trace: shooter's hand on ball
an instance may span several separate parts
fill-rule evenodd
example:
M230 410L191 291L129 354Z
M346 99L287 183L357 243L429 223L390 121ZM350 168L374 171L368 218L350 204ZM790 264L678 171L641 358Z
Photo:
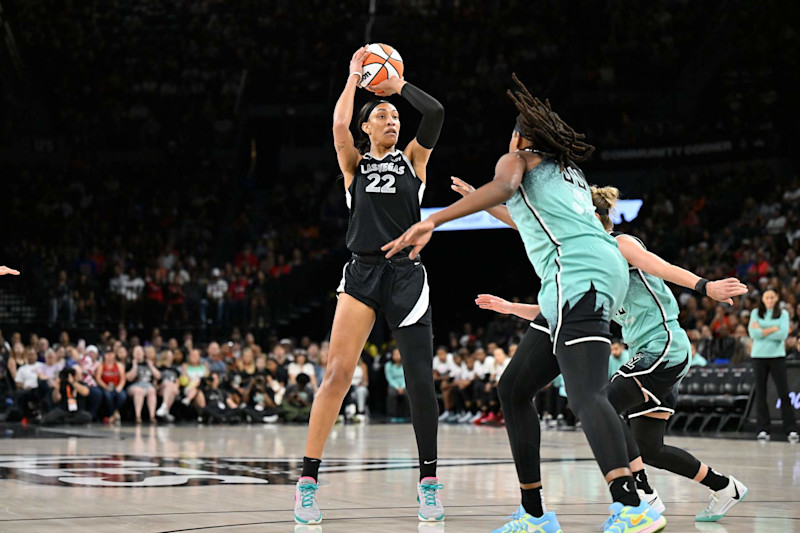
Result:
M435 226L433 222L427 219L417 223L412 226L398 238L388 243L381 248L382 251L387 251L386 258L390 258L406 247L413 246L413 248L409 254L409 258L413 260L417 257L422 248L428 243L432 235Z
M18 270L12 269L5 266L0 266L0 276L7 275L19 275L20 273Z
M401 93L402 89L406 82L403 78L391 77L379 83L367 86L365 89L379 96L385 97Z
M361 77L360 77L363 73L363 63L369 54L366 46L364 46L356 50L351 59L349 67L349 71L351 76L354 74L359 74L358 82L359 86L361 82Z

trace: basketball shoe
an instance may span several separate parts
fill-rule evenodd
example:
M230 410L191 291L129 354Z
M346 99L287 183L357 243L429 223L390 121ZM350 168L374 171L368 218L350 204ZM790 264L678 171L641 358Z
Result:
M695 520L699 522L716 522L726 515L729 510L738 503L744 500L748 492L748 488L742 483L730 475L730 482L725 488L711 494L707 508L695 516Z
M318 485L314 479L310 477L301 477L298 481L296 487L294 516L297 524L312 525L321 523L322 519L322 514L317 502L316 493L318 489Z
M520 505L516 512L506 519L510 521L491 533L563 533L560 525L557 519L555 512L546 512L542 517L536 518L526 512L524 508Z
M611 515L606 521L603 527L604 533L653 533L661 531L666 527L666 519L658 512L649 506L647 502L641 501L638 507L625 506L618 502L613 503L609 508Z
M418 517L420 521L427 522L439 522L445 520L445 512L440 498L439 491L444 488L444 485L440 484L438 478L432 477L422 479L418 485L418 500L419 506Z
M650 506L652 508L662 515L665 511L665 506L658 493L654 488L652 493L646 493L642 489L637 489L637 492L641 500L647 502Z

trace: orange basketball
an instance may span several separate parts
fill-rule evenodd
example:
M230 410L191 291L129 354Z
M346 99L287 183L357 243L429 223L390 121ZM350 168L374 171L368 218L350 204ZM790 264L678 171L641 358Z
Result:
M374 85L392 77L402 77L404 70L403 60L398 52L392 47L388 45L379 43L368 45L367 49L370 53L363 63L363 74L361 79L360 86L363 87Z

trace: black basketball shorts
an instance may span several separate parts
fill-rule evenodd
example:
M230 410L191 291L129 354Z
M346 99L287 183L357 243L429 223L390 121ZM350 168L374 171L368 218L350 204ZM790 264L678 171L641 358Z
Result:
M414 260L404 257L388 259L378 255L361 256L354 254L351 260L344 266L342 279L337 289L337 293L345 293L367 305L377 312L382 312L392 330L417 324L429 326L431 322L431 311L426 271L419 257Z

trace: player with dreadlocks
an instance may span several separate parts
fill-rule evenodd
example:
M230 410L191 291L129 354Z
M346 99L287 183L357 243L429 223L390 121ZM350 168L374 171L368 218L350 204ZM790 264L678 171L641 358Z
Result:
M555 513L544 510L539 456L540 434L538 424L527 423L538 416L531 401L535 394L562 372L573 409L583 424L584 433L612 494L611 516L603 530L609 533L650 533L662 530L667 520L639 498L627 457L622 423L605 394L610 346L609 318L620 308L628 288L628 267L615 242L595 216L590 188L577 164L587 159L595 149L553 111L548 101L541 102L514 76L518 90L509 94L519 113L507 154L498 159L493 180L457 202L418 223L382 248L390 256L412 245L411 259L429 242L434 228L448 221L505 203L521 237L529 258L542 284L537 300L541 310L497 386L522 493L522 504L513 518L495 533L522 532L561 533Z

